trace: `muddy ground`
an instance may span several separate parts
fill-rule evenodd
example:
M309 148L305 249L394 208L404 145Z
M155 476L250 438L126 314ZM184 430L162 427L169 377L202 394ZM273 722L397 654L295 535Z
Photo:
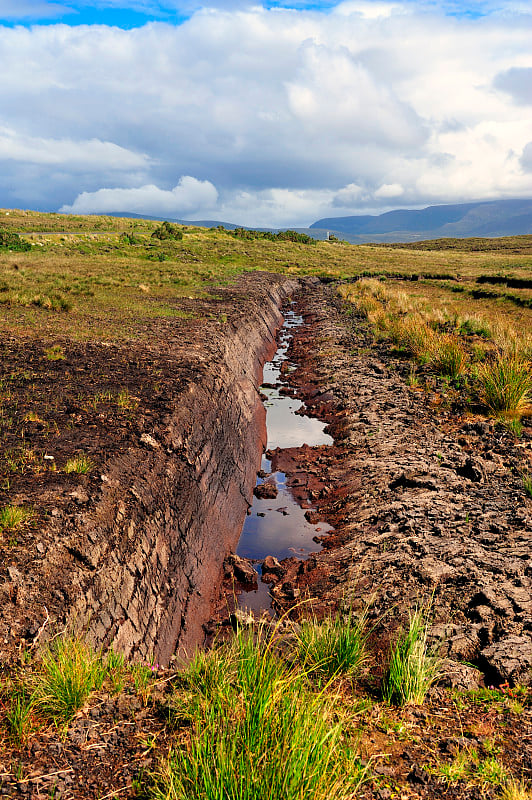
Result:
M299 299L305 323L292 344L292 358L301 365L288 379L315 415L328 422L335 446L274 452L273 467L288 472L296 496L336 529L321 542L322 549L304 562L288 559L271 584L275 605L280 613L301 600L319 616L345 603L359 609L370 603L374 663L383 664L390 640L416 604L431 602L432 638L447 659L444 679L420 709L392 709L375 702L379 678L378 669L368 676L363 688L372 702L360 709L360 748L373 777L361 794L366 798L496 798L496 786L472 786L467 779L450 784L437 773L436 764L452 761L457 751L474 747L482 756L494 751L514 777L532 779L532 715L530 691L505 687L530 683L532 661L531 536L532 506L524 491L520 473L531 470L532 430L528 423L519 441L482 415L452 406L453 397L428 377L428 388L409 386L410 364L391 355L385 343L376 343L365 323L344 314L330 286L316 286ZM114 450L152 429L169 408L175 391L194 378L194 357L177 369L168 339L160 348L139 348L130 360L117 349L83 345L68 351L66 362L42 362L43 343L3 342L6 370L19 374L25 364L39 375L39 404L33 403L22 374L24 416L37 415L24 423L25 447L40 453L41 470L19 470L3 490L25 502L41 493L37 521L3 544L3 573L24 593L31 585L35 562L46 543L46 518L75 516L99 487L101 467ZM105 696L73 722L64 736L55 731L41 731L25 748L14 748L4 734L0 748L0 795L11 797L78 799L136 796L134 781L166 751L171 737L164 723L166 696L172 674L159 670L160 686L141 700L133 691L116 698ZM43 457L51 438L63 461L75 452L88 452L99 468L94 476L67 475L47 469ZM17 618L17 599L12 597L13 660L32 644L40 628L32 617ZM172 340L195 355L209 346L209 330L196 322L180 323ZM36 601L36 612L64 605L67 586L52 585ZM96 393L109 390L114 398L125 386L130 400L127 408L112 402L91 403ZM495 698L456 694L454 688L473 691L484 683L504 686ZM246 297L225 292L216 311L229 315ZM221 606L206 629L229 628ZM84 370L92 377L85 396L79 397L78 383L85 380Z
M291 563L285 576L272 589L279 607L285 608L294 595L315 597L318 613L335 608L340 601L359 607L370 602L377 633L384 641L415 605L431 603L434 620L433 634L450 660L477 665L489 683L531 684L532 678L532 502L526 493L521 476L532 468L532 428L528 419L519 439L482 414L457 406L451 389L429 375L418 375L420 386L409 386L410 362L391 356L389 344L376 342L364 321L347 317L328 288L319 287L307 293L303 310L306 324L295 336L291 358L302 366L287 378L312 412L329 423L336 447L278 451L273 466L291 474L296 494L315 503L319 514L334 526L335 534L323 538L323 550L302 563ZM476 681L474 673L455 667L454 686Z

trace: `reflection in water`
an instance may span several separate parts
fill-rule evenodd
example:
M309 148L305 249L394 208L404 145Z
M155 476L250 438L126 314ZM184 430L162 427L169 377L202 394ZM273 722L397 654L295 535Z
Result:
M275 499L261 499L254 497L252 506L244 524L237 552L240 556L251 559L263 560L269 554L280 560L292 556L303 558L320 549L320 545L313 541L313 536L332 530L326 522L314 527L305 519L304 512L295 501L286 485L286 475L277 471L267 478L268 482L274 481L279 492ZM303 323L302 317L287 311L286 320L279 337L280 345L272 361L265 365L263 375L265 400L268 441L267 449L333 444L333 439L324 432L325 424L315 419L294 413L305 405L300 401L280 394L277 387L281 380L281 366L287 359L287 352L293 329ZM259 581L258 590L244 593L241 598L242 604L256 611L270 608L269 587ZM271 462L263 455L262 468L266 474L270 472ZM260 574L260 564L255 565Z

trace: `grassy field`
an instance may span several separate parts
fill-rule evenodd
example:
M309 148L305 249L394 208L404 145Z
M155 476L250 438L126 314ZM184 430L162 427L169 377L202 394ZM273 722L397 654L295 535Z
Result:
M498 240L494 240L493 249L471 250L467 239L463 250L445 248L438 242L438 249L397 246L357 246L333 242L302 243L236 238L228 232L181 226L182 240L159 240L152 236L159 223L102 216L87 217L0 210L0 229L18 234L32 246L27 252L16 252L0 246L0 303L2 307L2 325L26 334L67 335L76 338L134 338L139 335L138 321L183 315L182 299L201 296L245 271L260 269L295 275L317 275L335 279L347 279L362 275L417 276L446 291L462 292L468 302L472 292L485 292L503 314L518 315L516 309L532 305L531 285L516 288L502 283L476 282L493 280L530 282L532 262L529 237L515 237L508 241L508 249L496 249ZM530 316L522 313L523 326Z

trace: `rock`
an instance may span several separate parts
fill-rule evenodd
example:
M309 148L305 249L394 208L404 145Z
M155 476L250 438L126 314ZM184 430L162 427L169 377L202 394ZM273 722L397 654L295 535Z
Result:
M74 491L69 494L69 497L73 499L78 505L83 505L89 502L89 496L83 488L79 487Z
M143 433L140 437L140 442L146 446L155 449L159 449L160 445L154 437L147 433Z
M253 491L255 496L260 499L275 499L278 494L278 490L276 485L272 482L266 482L256 486Z
M279 579L283 575L285 570L278 560L272 556L267 556L262 563L262 573L261 580L265 583L272 583Z
M407 777L408 782L414 784L423 785L427 785L430 781L430 776L423 768L418 765L414 765Z
M466 691L476 690L483 685L483 676L481 671L472 666L448 659L444 659L441 664L440 669L442 676L438 685Z
M485 479L485 471L479 459L474 460L471 458L467 458L463 464L456 469L457 476L458 475L474 482L483 482Z
M532 681L532 639L524 636L514 636L510 635L500 639L482 652L482 656L487 662L490 668L496 671L503 681L515 684L530 685Z
M263 560L262 567L263 572L269 572L280 575L284 572L283 568L278 559L270 555Z
M315 525L320 522L320 515L316 510L310 509L304 513L305 518L310 524Z
M258 578L258 574L249 560L242 558L235 554L231 554L224 560L224 568L227 576L233 574L236 580L243 584L257 584Z

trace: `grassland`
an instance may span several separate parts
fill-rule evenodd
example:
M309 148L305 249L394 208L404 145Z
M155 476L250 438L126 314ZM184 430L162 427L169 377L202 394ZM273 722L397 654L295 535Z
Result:
M206 296L216 285L232 281L240 273L260 269L294 275L317 275L331 279L349 279L363 275L416 277L445 292L462 293L467 303L475 292L491 293L484 304L503 314L521 319L521 326L529 325L530 314L516 310L532 305L530 236L509 239L507 249L470 250L466 240L463 250L442 248L422 250L418 247L353 245L338 242L317 242L310 245L279 241L237 239L228 232L182 226L182 241L161 241L152 237L158 223L101 216L87 217L6 210L0 211L0 228L19 234L32 245L29 252L13 252L0 248L0 283L1 325L25 334L65 335L75 338L135 338L141 336L142 321L191 313L183 308L184 299ZM522 280L526 285L515 289L503 283L486 283L490 280Z

